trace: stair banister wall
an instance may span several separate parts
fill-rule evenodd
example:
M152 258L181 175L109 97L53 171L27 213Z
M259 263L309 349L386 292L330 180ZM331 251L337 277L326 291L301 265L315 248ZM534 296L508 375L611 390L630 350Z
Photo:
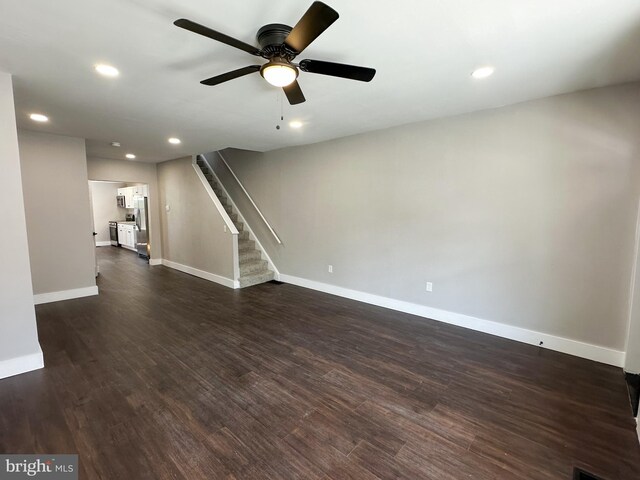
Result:
M229 216L229 215L213 190L207 179L197 164L199 155L192 155L192 166L205 189L224 221L227 228L233 237L233 252L234 288L239 288L240 269L239 265L238 244L238 230ZM206 162L206 158L200 155L200 159Z
M275 265L264 247L261 243L258 236L253 231L230 194L216 173L214 164L212 157L216 157L217 159L224 160L222 156L217 152L212 152L208 154L199 155L199 159L205 163L223 191L228 201L232 206L240 219L242 220L244 227L249 233L251 237L255 242L262 254L268 262L269 267L274 273L276 281L280 279L280 273L278 269ZM227 169L233 174L232 170L226 165ZM275 239L279 239L274 231ZM265 220L266 226L270 225ZM242 186L242 184L238 181L239 185ZM243 186L243 192L246 192ZM234 174L234 178L238 179ZM247 194L248 198L252 198Z

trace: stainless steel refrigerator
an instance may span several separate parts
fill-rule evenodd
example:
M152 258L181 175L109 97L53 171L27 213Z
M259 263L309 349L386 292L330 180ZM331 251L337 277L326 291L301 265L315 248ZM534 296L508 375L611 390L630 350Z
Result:
M150 257L149 235L148 216L148 198L145 196L134 196L134 211L136 226L136 249L139 256L149 259Z

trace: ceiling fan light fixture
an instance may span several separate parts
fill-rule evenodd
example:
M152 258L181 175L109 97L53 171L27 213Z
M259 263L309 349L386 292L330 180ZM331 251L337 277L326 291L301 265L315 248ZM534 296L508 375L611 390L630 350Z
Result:
M289 85L295 81L298 75L298 70L292 65L287 62L285 62L274 59L262 66L260 72L263 78L269 83L277 87L284 87Z

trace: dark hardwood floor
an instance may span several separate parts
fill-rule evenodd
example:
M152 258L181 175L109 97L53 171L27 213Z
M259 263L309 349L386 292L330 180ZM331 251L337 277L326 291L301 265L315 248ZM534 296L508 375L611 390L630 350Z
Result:
M82 479L439 479L570 479L574 465L607 479L640 479L640 453L623 374L620 369L293 286L266 284L236 291L163 267L150 267L130 252L106 246L100 249L100 296L37 306L39 333L47 368L0 381L0 451L7 453L79 453Z

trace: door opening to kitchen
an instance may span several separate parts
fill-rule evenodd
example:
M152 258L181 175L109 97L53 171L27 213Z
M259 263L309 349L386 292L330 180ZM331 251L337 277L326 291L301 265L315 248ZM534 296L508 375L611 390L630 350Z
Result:
M135 255L148 261L150 257L149 228L149 204L148 200L149 190L147 184L129 182L97 181L91 180L89 185L93 215L96 247L120 248L131 251Z

